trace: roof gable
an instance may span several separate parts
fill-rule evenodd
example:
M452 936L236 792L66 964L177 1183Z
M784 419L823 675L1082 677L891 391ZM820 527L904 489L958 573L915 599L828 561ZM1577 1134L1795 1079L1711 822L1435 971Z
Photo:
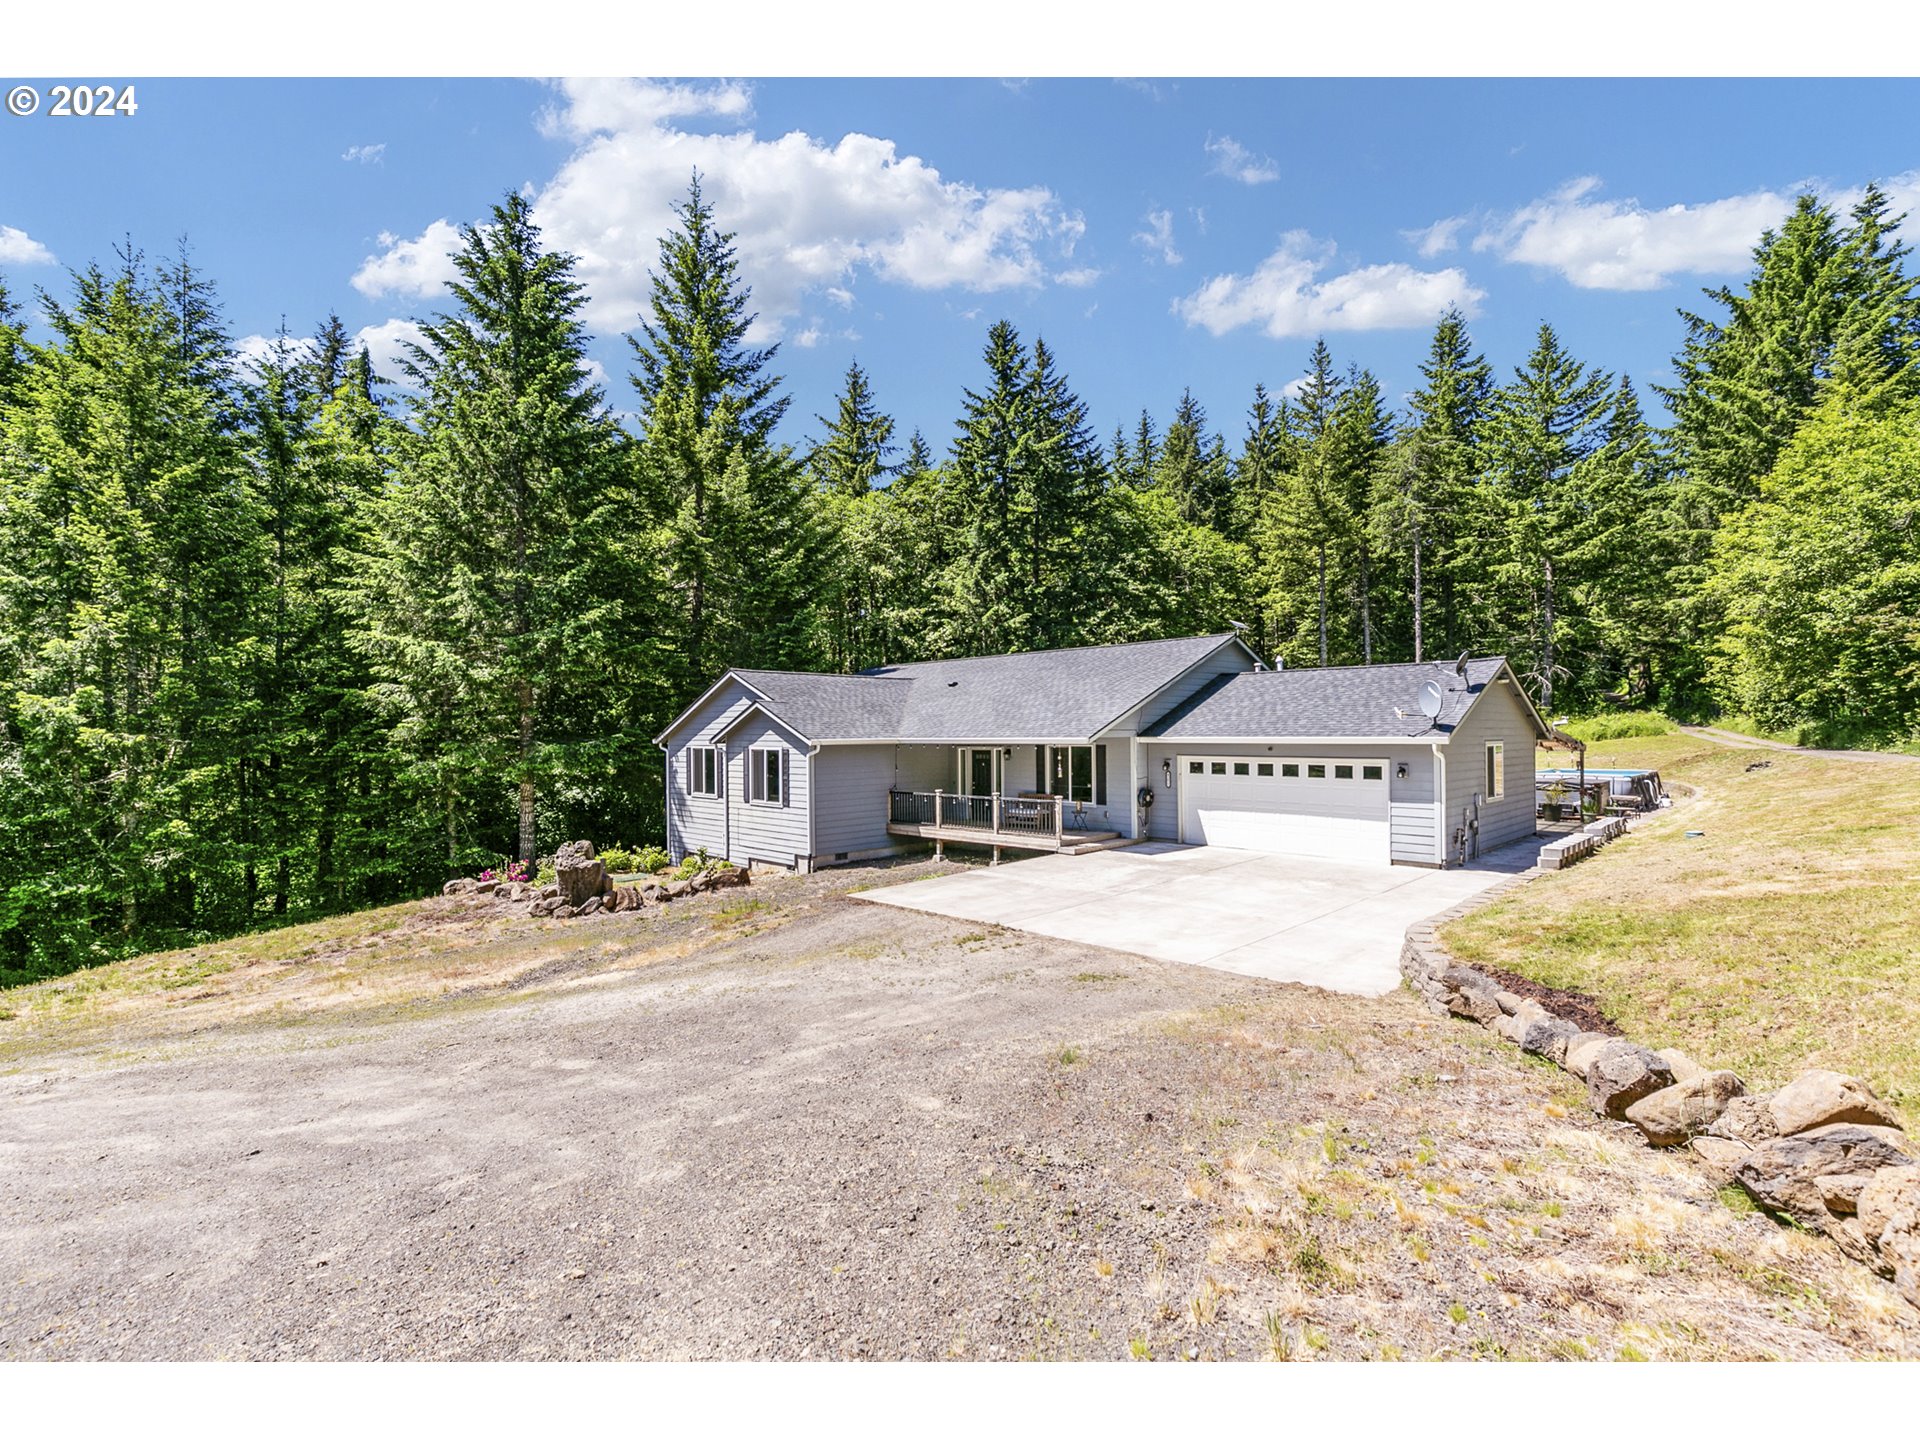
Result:
M1543 737L1551 733L1525 696L1503 656L1467 660L1463 666L1427 663L1297 669L1243 673L1221 678L1144 728L1143 737L1162 739L1375 739L1444 744L1480 697L1505 676ZM1431 719L1419 710L1419 692L1428 679L1442 685L1440 712Z
M728 680L738 681L769 714L812 742L1090 739L1119 716L1141 706L1211 654L1241 643L1232 633L1125 644L881 666L854 675L732 669L656 737L663 744Z

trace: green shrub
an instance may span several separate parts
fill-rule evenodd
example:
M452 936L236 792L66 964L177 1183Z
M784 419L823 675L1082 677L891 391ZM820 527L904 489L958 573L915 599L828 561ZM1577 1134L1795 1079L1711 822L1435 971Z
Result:
M609 873L630 873L638 869L635 852L617 845L597 852L596 856L606 867Z
M656 874L669 867L671 861L667 851L658 846L645 846L635 853L633 866L634 870L652 874Z
M1588 743L1670 734L1676 728L1673 722L1663 715L1650 711L1632 711L1607 713L1570 721L1560 728L1570 736Z

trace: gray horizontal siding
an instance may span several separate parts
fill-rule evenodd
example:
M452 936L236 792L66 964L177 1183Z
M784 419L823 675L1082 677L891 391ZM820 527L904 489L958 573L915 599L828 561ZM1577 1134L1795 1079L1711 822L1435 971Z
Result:
M1534 759L1535 728L1511 684L1490 684L1459 723L1447 747L1447 797L1445 825L1450 861L1452 838L1475 800L1480 800L1479 852L1482 856L1501 846L1530 836L1535 832ZM1485 800L1485 745L1492 740L1505 742L1505 795L1498 801Z
M736 682L728 682L670 739L666 752L666 799L668 850L676 860L704 846L714 856L727 853L727 805L732 786L723 783L721 797L697 797L687 794L689 776L687 751L690 746L709 744L753 702L750 692Z
M1394 862L1432 865L1437 863L1439 855L1436 841L1435 806L1429 801L1415 804L1390 803L1390 856Z
M953 749L941 745L824 746L810 761L810 786L814 807L814 844L817 861L831 864L837 855L903 846L886 832L887 793L891 788L919 791L953 787Z
M803 745L794 737L760 713L726 734L728 772L729 858L738 863L760 861L790 866L812 857L808 811L812 791L809 758ZM771 747L781 751L785 777L785 794L781 803L756 803L749 800L748 769L752 748Z

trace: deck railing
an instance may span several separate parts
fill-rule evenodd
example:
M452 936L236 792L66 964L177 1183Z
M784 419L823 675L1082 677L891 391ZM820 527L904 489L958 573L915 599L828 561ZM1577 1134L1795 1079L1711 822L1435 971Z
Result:
M954 831L976 832L984 836L1024 840L1043 839L1058 841L1062 833L1062 800L1054 796L965 795L941 791L921 792L891 790L888 799L888 823Z

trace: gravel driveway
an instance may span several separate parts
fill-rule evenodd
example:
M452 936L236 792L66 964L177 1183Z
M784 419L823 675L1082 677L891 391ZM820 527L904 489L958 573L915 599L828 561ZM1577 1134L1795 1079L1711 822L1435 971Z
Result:
M527 989L472 987L421 1014L169 1037L167 1059L61 1054L0 1076L0 1355L9 1358L412 1358L1189 1357L1614 1352L1616 1345L1680 1355L1913 1353L1918 1328L1827 1249L1725 1208L1685 1165L1614 1146L1551 1074L1397 996L1355 999L852 901L845 873L756 886L771 911L643 968L598 969L590 955ZM1643 1233L1660 1268L1641 1273L1618 1250ZM1707 1257L1752 1253L1755 1279L1741 1280Z

